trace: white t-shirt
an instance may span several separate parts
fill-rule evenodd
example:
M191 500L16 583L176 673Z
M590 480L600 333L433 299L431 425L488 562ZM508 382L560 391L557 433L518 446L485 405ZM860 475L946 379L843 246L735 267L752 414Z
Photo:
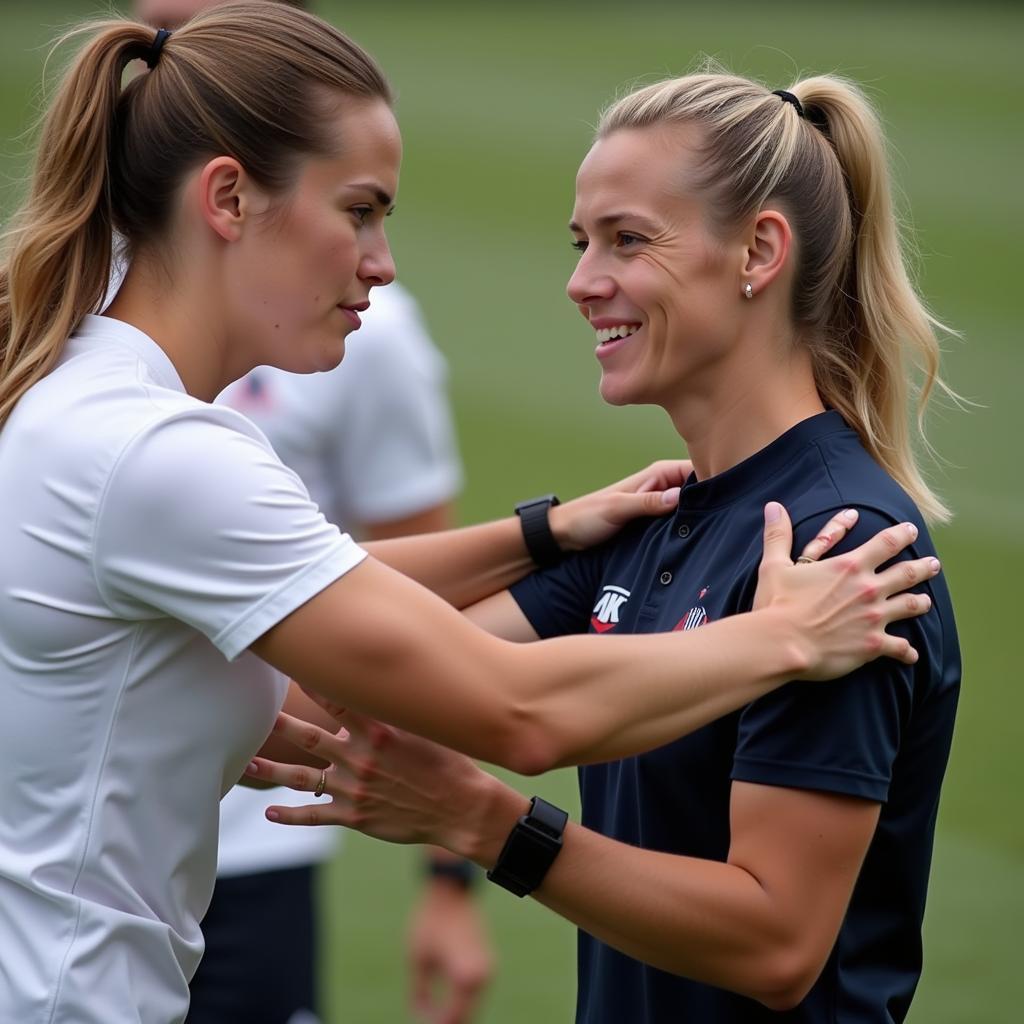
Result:
M324 519L296 475L282 465L259 430L236 412L187 397L170 360L151 339L125 323L89 315L52 372L22 397L0 434L0 1020L26 1024L165 1024L183 1019L189 1001L187 984L202 954L200 920L209 902L216 861L218 803L265 737L284 693L285 679L246 650L266 630L361 561L365 553Z
M305 376L263 366L227 388L217 400L244 413L263 431L284 463L296 471L327 518L338 525L373 523L407 517L453 499L461 486L461 467L445 390L447 368L426 329L415 300L398 283L373 290L361 329L347 337L345 360L333 371ZM266 821L264 810L274 804L310 804L312 796L286 789L258 790L237 786L222 800L218 875L229 877L317 863L332 857L343 834L341 829L288 827Z

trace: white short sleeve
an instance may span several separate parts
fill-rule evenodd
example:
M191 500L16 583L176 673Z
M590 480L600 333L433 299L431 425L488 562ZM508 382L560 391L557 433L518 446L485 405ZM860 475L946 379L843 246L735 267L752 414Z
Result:
M381 291L362 329L349 337L347 357L338 372L338 384L345 390L339 403L341 414L328 457L328 471L333 481L336 507L355 521L364 524L398 519L452 499L461 486L461 467L446 390L447 369L443 358L431 341L414 299L394 285Z
M264 438L242 417L229 410L210 407L162 419L139 432L119 457L103 496L96 522L94 569L98 589L114 613L129 620L171 616L202 632L229 659L235 658L266 631L362 560L366 552L324 519L297 476L280 462Z

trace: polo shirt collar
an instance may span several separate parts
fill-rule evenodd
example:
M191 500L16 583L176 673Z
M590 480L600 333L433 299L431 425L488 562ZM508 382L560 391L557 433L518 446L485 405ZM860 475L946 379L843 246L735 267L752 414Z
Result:
M151 373L154 381L160 386L183 393L186 389L170 358L158 344L146 334L128 323L105 315L87 314L73 336L72 341L81 341L87 345L115 343L134 352Z
M830 410L801 421L768 445L731 468L712 477L699 481L692 474L684 485L679 504L680 510L700 510L718 508L740 501L747 501L780 473L796 456L799 451L817 439L849 428L838 411Z

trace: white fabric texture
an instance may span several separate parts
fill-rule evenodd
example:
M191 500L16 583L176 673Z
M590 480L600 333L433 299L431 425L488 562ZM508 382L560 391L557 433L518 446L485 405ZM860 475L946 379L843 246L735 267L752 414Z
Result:
M346 355L340 367L324 374L300 375L262 366L231 386L216 400L244 413L262 430L283 462L296 471L327 518L344 528L403 518L454 499L463 479L445 390L446 364L429 336L415 300L398 284L372 290L370 309L363 314L363 325L346 339ZM234 787L222 801L218 875L235 876L323 862L334 854L343 833L340 829L289 827L266 821L264 811L273 804L298 805L311 803L312 795L286 789L262 790Z
M285 678L245 650L262 633L362 560L363 550L323 519L295 474L282 465L259 430L237 413L189 398L165 353L146 335L111 318L90 316L68 344L59 366L25 395L0 431L0 701L0 1020L52 1024L164 1024L184 1019L188 983L203 950L199 925L212 889L216 859L218 802L264 739L284 695Z

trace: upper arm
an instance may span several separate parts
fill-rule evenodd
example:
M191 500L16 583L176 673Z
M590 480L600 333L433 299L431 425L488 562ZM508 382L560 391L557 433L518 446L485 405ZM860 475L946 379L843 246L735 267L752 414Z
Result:
M317 691L334 702L488 760L499 760L516 725L515 697L502 682L501 673L511 667L503 654L506 645L474 626L448 604L408 578L370 557L277 623L252 644L253 652L309 689Z
M595 598L604 576L605 569L615 545L632 536L636 526L631 524L609 542L568 556L555 566L532 573L511 586L507 593L529 626L530 634L512 637L518 639L547 638L584 633L588 631Z
M468 619L487 632L503 639L516 642L531 642L539 639L538 634L508 589L504 590L462 610Z
M731 844L727 861L756 878L772 907L771 921L778 930L774 943L793 962L786 974L802 978L801 988L809 989L819 974L835 942L859 872L879 818L880 803L829 792L733 782L730 807Z

